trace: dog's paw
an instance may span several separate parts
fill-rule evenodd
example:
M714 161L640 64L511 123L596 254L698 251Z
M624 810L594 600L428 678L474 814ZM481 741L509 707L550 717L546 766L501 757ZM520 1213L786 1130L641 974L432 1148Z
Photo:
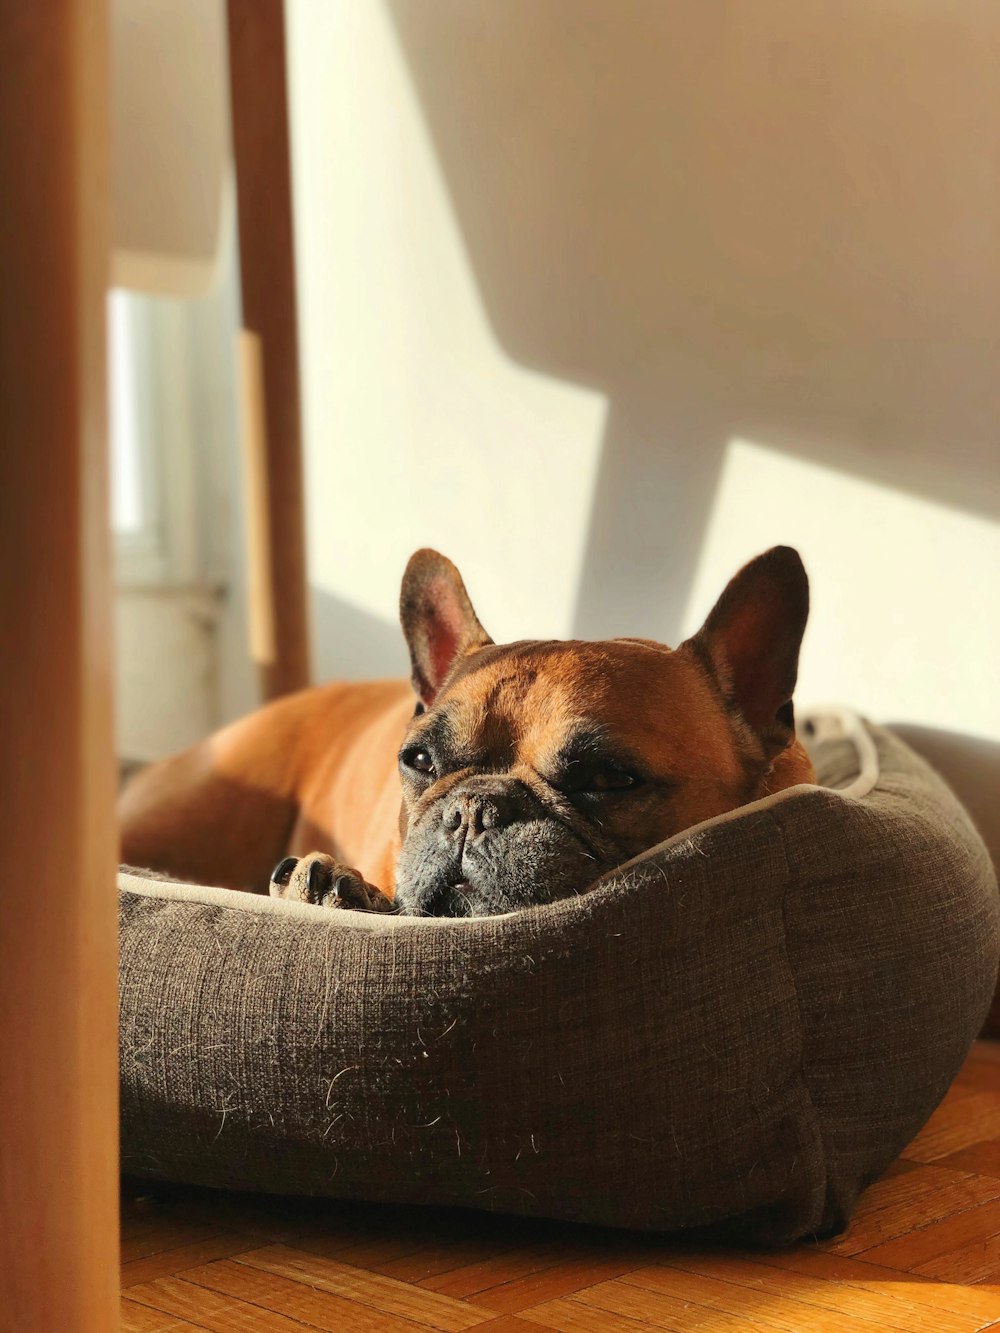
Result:
M324 853L312 853L302 858L286 857L275 867L270 880L270 895L334 909L346 909L373 912L391 912L395 910L390 899L376 887L367 883L358 870L342 865Z

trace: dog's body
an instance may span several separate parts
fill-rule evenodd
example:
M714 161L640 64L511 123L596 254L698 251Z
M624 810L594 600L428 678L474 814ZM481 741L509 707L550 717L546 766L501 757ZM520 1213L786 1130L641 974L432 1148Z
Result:
M266 893L271 870L282 857L322 851L363 870L368 880L391 888L399 844L399 780L397 750L415 706L409 681L391 681L328 684L284 697L240 719L190 749L141 771L127 786L120 801L123 858L131 864L155 867L183 880Z
M476 617L456 569L435 552L417 552L404 577L400 611L413 663L413 681L326 685L270 704L190 750L145 770L125 791L121 807L124 858L200 882L263 890L272 866L271 893L321 904L436 915L496 912L577 892L602 874L675 833L776 790L814 779L809 759L795 737L791 700L807 606L807 584L797 554L777 547L737 574L699 634L673 651L645 640L493 644Z

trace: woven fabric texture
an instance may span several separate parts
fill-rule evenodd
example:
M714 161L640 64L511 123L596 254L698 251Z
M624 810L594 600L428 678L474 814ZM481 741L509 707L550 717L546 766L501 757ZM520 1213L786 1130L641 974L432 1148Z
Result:
M988 856L967 817L941 780L896 737L869 727L878 751L880 777L863 798L839 794L857 766L854 747L837 741L816 747L820 786L676 839L579 897L506 916L462 921L348 920L349 914L256 910L246 894L205 902L121 891L121 1098L123 1170L139 1176L286 1193L457 1205L655 1230L703 1227L774 1245L844 1227L859 1191L890 1163L936 1108L978 1031L992 995L1000 947L996 882Z

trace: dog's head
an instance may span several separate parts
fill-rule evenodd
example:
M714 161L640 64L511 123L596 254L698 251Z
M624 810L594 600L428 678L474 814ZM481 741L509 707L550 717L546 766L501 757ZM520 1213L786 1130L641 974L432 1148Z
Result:
M809 761L795 736L792 702L800 644L808 613L808 580L797 552L777 546L747 565L731 581L700 631L675 650L641 638L593 642L532 641L495 645L475 614L459 573L452 563L435 551L421 550L410 559L401 588L401 618L411 655L417 708L398 755L403 792L396 902L404 913L450 916L495 913L571 895L616 866L685 828L796 782L814 780Z

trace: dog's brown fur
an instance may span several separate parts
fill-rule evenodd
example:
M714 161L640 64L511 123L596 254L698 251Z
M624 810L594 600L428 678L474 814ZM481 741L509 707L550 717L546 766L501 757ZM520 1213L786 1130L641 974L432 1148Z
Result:
M736 575L699 634L674 651L646 640L493 644L476 617L456 569L435 552L417 552L404 579L400 612L413 660L413 688L403 681L326 685L282 699L225 728L196 747L144 770L126 789L121 802L123 858L199 882L263 891L278 860L322 851L334 875L344 864L393 897L402 841L423 827L440 840L441 811L449 800L488 801L497 784L513 784L580 841L598 874L686 827L793 784L814 781L811 764L794 734L790 702L807 603L807 585L796 553L777 547ZM623 747L643 783L632 791L563 796L553 768L571 736L596 723L601 736ZM431 774L416 774L403 762L403 803L400 811L400 762L427 738L439 735L444 720L454 754ZM284 893L321 902L299 875Z
M393 680L325 685L284 697L229 725L192 748L141 770L125 789L119 804L123 859L134 865L155 867L183 880L266 893L270 871L281 857L321 850L364 869L368 879L391 888L398 844L399 786L397 747L415 707L409 682Z

